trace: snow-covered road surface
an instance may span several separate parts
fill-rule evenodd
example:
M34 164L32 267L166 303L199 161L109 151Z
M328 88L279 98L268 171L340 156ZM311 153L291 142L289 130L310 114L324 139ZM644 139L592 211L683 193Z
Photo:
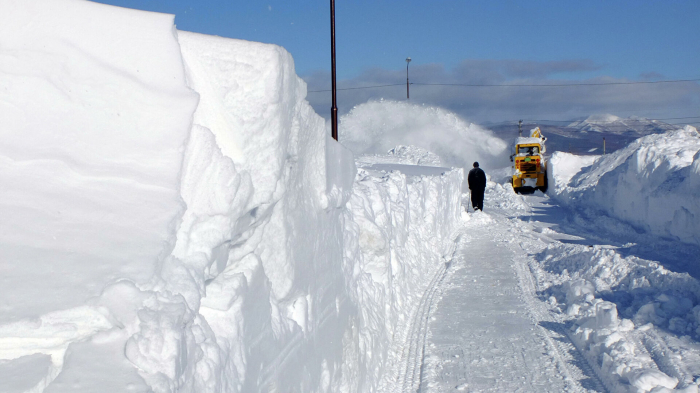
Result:
M544 195L517 196L505 187L490 183L485 214L470 212L454 256L429 290L427 307L420 307L413 322L426 325L409 329L420 333L406 339L406 347L416 347L423 356L404 356L401 361L409 364L398 366L395 391L408 392L611 392L648 391L657 386L668 390L659 391L696 392L700 360L697 342L677 331L689 332L692 324L686 314L697 283L687 268L692 247L637 232L608 216L585 221L578 213L562 208ZM598 314L607 307L620 311L612 325L604 327ZM586 300L572 296L580 290Z
M569 364L569 354L560 354L552 339L553 332L544 327L548 321L538 321L535 313L524 299L527 295L521 287L513 251L493 237L490 230L497 224L489 225L488 220L480 220L482 225L472 227L468 235L464 236L457 257L453 262L452 271L445 283L443 295L429 325L430 336L426 353L423 392L469 391L490 392L549 392L580 391L581 372Z

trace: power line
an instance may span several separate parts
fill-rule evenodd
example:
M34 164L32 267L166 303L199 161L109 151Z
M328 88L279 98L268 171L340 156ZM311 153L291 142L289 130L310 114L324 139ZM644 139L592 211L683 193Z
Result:
M654 84L667 83L673 83L696 82L700 81L700 79L689 79L685 80L676 80L654 81L621 82L582 83L556 84L465 84L447 83L443 84L439 83L431 84L433 83L412 83L410 84L429 86L449 86L472 87L564 87L595 86L618 85Z
M548 123L557 123L570 124L585 121L583 120L550 120L542 119L536 120L528 119L524 119L523 122L527 124ZM641 119L653 121L671 120L688 119L700 119L700 116L692 116L690 117L666 118L654 119L656 118L639 118ZM665 123L671 125L687 125L700 124L700 121L691 121L693 122L669 123ZM491 126L495 125L516 124L516 121L511 120L497 123L490 123ZM630 120L628 119L622 119L625 120Z
M673 120L688 119L700 119L700 116L692 116L691 117L687 117L665 118L648 118L640 117L640 119L655 121ZM566 123L573 123L578 122L584 120L536 120L524 119L523 122L543 122ZM624 120L630 120L629 118Z
M447 83L427 83L411 82L410 85L423 86L443 86L466 87L570 87L593 86L622 85L656 84L673 83L678 83L699 82L700 79L686 79L682 80L645 81L627 82L612 82L590 83L549 84L469 84ZM398 86L404 86L403 82L395 84L376 85L357 87L337 89L338 91L345 90L353 90L368 89ZM323 90L318 90L308 91L308 93L328 92L332 89L325 89Z
M694 116L692 117L682 117L672 118L656 119L653 120L671 120L688 119L695 119L700 118L700 116Z
M695 121L697 122L691 122L675 123L670 123L668 124L675 125L687 125L700 124L700 121Z
M378 85L359 87L347 88L342 88L336 89L337 91L346 90L356 90L365 89L378 88L396 86L405 86L403 85L405 84L401 83L400 84L396 84ZM324 89L326 90L320 90L308 91L308 93L325 92L330 92L333 90L329 89Z

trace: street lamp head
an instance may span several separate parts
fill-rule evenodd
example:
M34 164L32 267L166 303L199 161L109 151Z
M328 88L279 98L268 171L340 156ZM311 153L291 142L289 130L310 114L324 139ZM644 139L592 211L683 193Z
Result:
M411 62L411 58L409 56L407 59L406 57L406 62L409 63Z

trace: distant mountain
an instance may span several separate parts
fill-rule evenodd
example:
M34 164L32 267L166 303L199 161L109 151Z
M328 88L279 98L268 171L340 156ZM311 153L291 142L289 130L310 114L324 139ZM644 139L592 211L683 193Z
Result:
M662 133L679 127L656 120L635 117L625 118L620 118L613 115L607 114L605 115L594 115L582 121L571 122L567 127L577 129L583 132L590 132L637 135L639 137L656 133Z
M664 132L682 127L677 125L673 125L656 120L651 120L638 117L621 118L610 114L593 115L585 119L572 121L568 124L561 122L524 122L522 127L524 135L533 128L539 126L546 138L547 155L559 150L581 155L603 154L603 140L605 140L605 152L610 153L626 146L631 142L646 135ZM518 122L509 122L483 126L493 131L499 138L509 141L513 138L518 136Z

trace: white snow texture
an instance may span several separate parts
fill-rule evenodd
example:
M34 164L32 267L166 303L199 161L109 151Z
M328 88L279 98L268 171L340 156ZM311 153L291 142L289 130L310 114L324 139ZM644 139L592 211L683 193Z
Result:
M612 154L596 157L578 157L568 153L556 152L550 160L552 170L549 172L551 189L549 195L567 206L578 209L594 209L627 222L643 231L693 244L700 245L700 156L700 135L694 127L686 125L683 129L645 136Z
M569 336L610 392L697 391L700 360L695 339L700 336L700 286L695 276L675 271L609 246L557 242L556 230L539 226L529 203L540 199L569 207L582 222L597 214L590 227L597 231L626 222L645 235L670 239L669 244L700 247L700 137L693 127L646 136L611 155L588 157L556 152L549 161L549 196L539 193L529 198L515 194L509 184L487 183L487 211L468 215L463 209L463 169L478 160L494 176L508 173L508 145L490 132L442 109L389 101L362 103L341 120L341 145L327 135L327 125L305 100L307 86L295 73L292 55L278 46L177 31L171 15L137 11L77 0L2 0L0 6L0 289L0 392L356 392L393 391L401 345L417 333L411 318L427 312L464 229L473 228L514 249L537 291L558 321L569 324ZM508 275L511 261L495 261ZM422 383L419 375L406 386ZM591 122L616 120L609 116Z
M378 178L357 173L352 154L325 134L325 123L305 100L306 85L295 73L291 55L278 46L175 31L172 16L125 9L76 0L24 0L0 2L0 117L3 121L0 155L2 288L0 296L0 375L12 391L76 392L81 391L229 392L280 391L370 391L377 388L393 335L399 334L423 290L448 255L461 216L460 197L461 168L427 176L391 172Z

